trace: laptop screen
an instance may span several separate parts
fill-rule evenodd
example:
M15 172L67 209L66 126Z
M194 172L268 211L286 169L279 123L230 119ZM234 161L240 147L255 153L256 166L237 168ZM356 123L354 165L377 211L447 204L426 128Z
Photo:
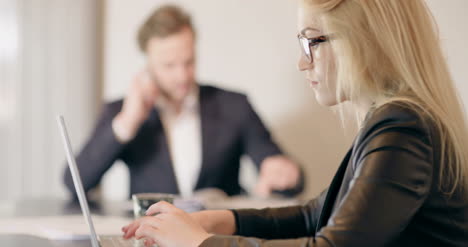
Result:
M75 189L77 193L81 209L84 216L87 224L90 230L90 232L92 247L99 247L99 238L96 232L92 221L90 212L84 189L81 180L80 175L76 163L75 157L74 157L69 137L66 126L63 116L59 115L61 116L57 116L57 120L61 134L62 139L66 154L68 163L70 169L74 184Z

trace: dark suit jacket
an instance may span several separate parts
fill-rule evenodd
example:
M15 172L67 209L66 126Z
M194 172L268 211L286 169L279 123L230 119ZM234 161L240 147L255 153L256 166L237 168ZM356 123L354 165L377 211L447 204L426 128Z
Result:
M221 189L229 195L239 194L242 190L239 184L239 163L241 156L245 154L249 155L258 167L267 156L281 154L280 150L244 95L208 86L200 86L199 97L202 139L202 167L195 189L213 187ZM102 115L91 137L77 158L77 162L85 191L88 191L97 185L106 171L118 160L123 160L130 170L130 193L152 192L171 193L178 194L178 188L172 165L167 142L163 127L156 109L151 112L148 119L142 125L134 139L126 144L122 144L117 141L112 129L112 120L121 110L124 101L120 100L106 105ZM67 167L64 176L66 187L76 196L70 172ZM302 179L296 188L283 192L287 194L294 194L302 191L303 183Z
M449 197L439 191L440 157L441 144L440 136L432 120L405 107L393 104L386 104L370 115L338 170L329 188L317 198L302 206L275 209L253 210L235 210L237 234L257 238L249 238L233 236L214 236L203 242L202 246L257 246L350 247L380 247L384 246L397 247L433 246L442 247L468 247L468 196L460 191Z

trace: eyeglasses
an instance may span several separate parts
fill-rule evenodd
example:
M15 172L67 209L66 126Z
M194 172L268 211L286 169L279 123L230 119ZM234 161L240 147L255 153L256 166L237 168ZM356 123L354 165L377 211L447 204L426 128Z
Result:
M299 34L298 37L299 43L304 56L307 58L309 63L312 63L313 61L312 48L316 47L321 43L329 41L329 36L325 35L320 36L312 38L308 38L301 34Z

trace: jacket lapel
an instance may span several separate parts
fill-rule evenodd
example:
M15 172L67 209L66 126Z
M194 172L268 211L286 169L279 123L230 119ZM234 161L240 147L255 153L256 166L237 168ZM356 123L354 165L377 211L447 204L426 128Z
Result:
M343 181L346 170L350 160L353 148L351 148L346 155L344 159L340 165L334 177L330 186L325 200L322 209L317 226L316 231L317 232L323 227L327 224L328 220L330 217L338 194Z
M216 142L218 134L219 120L218 107L213 97L214 91L208 87L200 86L199 97L199 102L200 122L202 142L202 162L199 176L196 185L194 189L198 188L203 187L202 181L209 181L209 174L206 172L210 170L208 161L214 159L211 159L210 155L213 155L214 148L216 147Z
M161 157L157 160L159 161L158 166L164 166L161 170L167 172L166 175L170 182L166 186L175 194L179 194L179 189L175 173L171 156L168 142L168 138L158 111L155 107L151 112L149 118L150 123L156 131L156 142L161 150L159 150Z

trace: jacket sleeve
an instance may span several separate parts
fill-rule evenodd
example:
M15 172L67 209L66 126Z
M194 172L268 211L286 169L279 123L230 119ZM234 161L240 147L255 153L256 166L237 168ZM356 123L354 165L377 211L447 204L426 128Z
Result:
M105 106L105 108L90 138L87 142L82 150L76 158L79 171L84 189L87 192L99 184L100 181L105 172L112 166L114 162L120 158L124 145L118 142L113 132L112 125L112 121L114 117L120 110L121 103L113 103ZM64 182L68 190L70 191L74 198L76 198L76 193L70 171L68 165L67 165L64 171Z
M246 97L244 96L242 101L242 131L241 129L244 151L245 153L250 156L256 165L259 166L265 158L275 155L282 154L280 149L273 140L270 133L265 126L257 114L254 110Z
M433 154L431 140L428 132L419 121L402 122L387 119L372 127L357 147L352 163L354 171L348 184L348 188L341 201L337 202L336 207L326 225L317 232L308 229L298 215L306 216L307 208L293 208L294 213L289 215L282 210L273 211L269 214L262 212L259 220L246 214L246 218L239 217L239 233L249 237L231 236L213 236L205 241L201 246L287 246L330 247L334 246L347 247L355 246L366 247L385 246L393 241L405 228L426 199L431 189L433 170ZM297 235L288 228L297 228ZM257 234L270 231L271 235ZM277 237L284 238L277 241ZM272 223L269 227L266 222Z
M314 233L327 192L327 190L325 190L316 198L308 202L302 206L296 206L280 208L268 208L259 210L251 209L244 209L232 210L236 220L236 235L269 239L276 238L285 238L309 236Z
M264 159L276 155L283 155L282 151L274 141L270 133L258 115L252 107L247 98L245 97L242 104L243 117L242 128L242 136L244 151L253 161L259 170ZM275 192L286 196L293 196L303 191L305 180L304 171L300 166L300 172L301 172L299 181L295 187L293 188L282 191L277 191Z

